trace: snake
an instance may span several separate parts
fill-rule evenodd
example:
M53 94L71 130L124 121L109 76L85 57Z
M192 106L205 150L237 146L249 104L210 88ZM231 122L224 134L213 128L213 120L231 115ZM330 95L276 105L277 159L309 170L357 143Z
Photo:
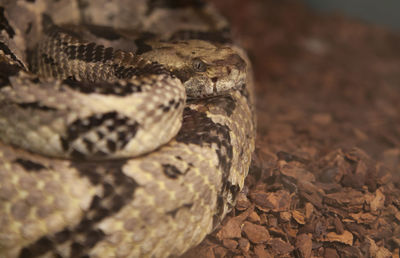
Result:
M255 144L255 121L253 80L250 61L245 52L233 39L229 24L213 5L197 0L95 0L0 0L0 257L177 257L200 242L217 227L232 208L248 173Z

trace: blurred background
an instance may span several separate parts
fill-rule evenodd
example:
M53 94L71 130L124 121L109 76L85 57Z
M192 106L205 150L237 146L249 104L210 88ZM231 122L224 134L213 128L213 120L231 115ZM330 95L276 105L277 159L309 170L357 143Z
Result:
M331 13L340 13L345 14L352 17L357 18L370 23L387 26L391 28L396 30L400 30L400 0L386 0L382 1L372 0L302 0L305 2L311 7L319 11Z
M333 257L400 257L400 50L400 0L211 0L231 22L233 31L250 57L255 74L257 123L256 153L253 157L254 163L245 184L248 195L244 197L224 228L203 242L203 251L196 250L193 257ZM237 238L225 237L234 223L241 225L252 225L255 232L246 231L246 227L234 229ZM262 232L269 232L270 239L257 242L254 237ZM307 218L307 206L312 207L311 215ZM261 203L272 204L268 208L262 207ZM290 208L282 208L283 202ZM376 202L379 206L368 205Z

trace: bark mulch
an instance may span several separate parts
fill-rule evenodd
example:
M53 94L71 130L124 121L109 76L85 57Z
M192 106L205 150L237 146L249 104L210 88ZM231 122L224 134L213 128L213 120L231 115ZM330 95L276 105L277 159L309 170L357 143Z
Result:
M399 257L400 235L400 34L337 15L317 15L297 2L266 0L214 0L215 4L231 21L236 35L247 50L253 62L256 80L258 129L256 150L244 190L240 193L236 206L220 227L197 247L189 251L185 257Z

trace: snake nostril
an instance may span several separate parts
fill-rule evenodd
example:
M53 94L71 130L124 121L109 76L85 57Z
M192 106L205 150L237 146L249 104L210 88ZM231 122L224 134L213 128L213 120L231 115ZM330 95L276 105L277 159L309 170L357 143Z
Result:
M213 93L216 94L218 93L218 89L216 84L213 84Z

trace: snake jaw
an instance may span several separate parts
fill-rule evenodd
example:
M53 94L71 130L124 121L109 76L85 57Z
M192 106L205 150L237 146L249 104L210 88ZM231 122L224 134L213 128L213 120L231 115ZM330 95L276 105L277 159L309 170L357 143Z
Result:
M191 78L184 82L184 84L188 98L191 99L211 97L224 95L233 90L237 90L239 86L244 84L246 80L246 74L238 69L229 69L229 75L216 76L208 75L204 75L192 76Z

